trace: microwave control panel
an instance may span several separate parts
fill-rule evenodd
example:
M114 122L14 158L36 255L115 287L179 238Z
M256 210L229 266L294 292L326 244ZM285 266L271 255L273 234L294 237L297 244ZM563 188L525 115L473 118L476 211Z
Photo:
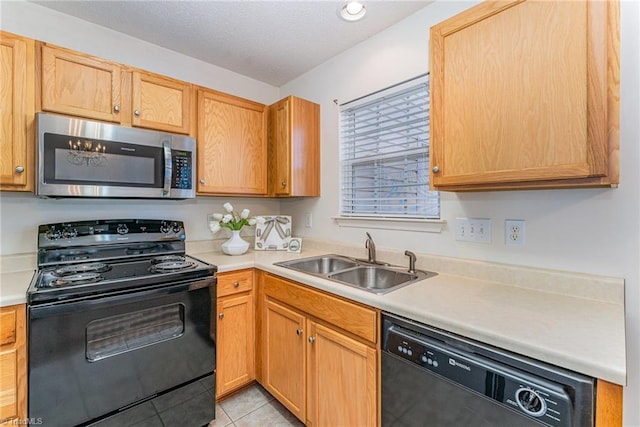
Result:
M172 188L189 190L193 188L193 172L194 174L193 165L192 152L177 150L172 150L172 163L173 167L172 176Z

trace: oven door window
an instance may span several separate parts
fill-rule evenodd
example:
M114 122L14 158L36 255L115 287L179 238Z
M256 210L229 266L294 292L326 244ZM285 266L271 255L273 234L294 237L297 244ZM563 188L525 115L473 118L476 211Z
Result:
M90 362L95 362L108 357L113 356L154 344L177 338L183 335L185 329L184 318L185 308L183 304L178 303L159 307L151 308L111 317L104 318L92 321L86 326L86 359Z
M103 185L154 188L162 188L164 184L163 180L164 172L164 155L162 147L115 142L72 137L49 133L44 134L44 149L43 176L45 184L94 185Z

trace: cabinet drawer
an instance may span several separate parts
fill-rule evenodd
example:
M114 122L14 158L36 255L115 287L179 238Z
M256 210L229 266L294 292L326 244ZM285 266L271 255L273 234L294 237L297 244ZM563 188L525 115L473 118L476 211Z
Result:
M241 270L241 271L222 273L218 275L217 288L217 297L220 297L236 293L251 291L253 287L253 270Z
M265 295L275 298L316 318L334 325L372 343L377 343L378 332L377 313L375 309L370 308L302 286L270 274L265 274L264 291Z
M10 309L3 308L0 312L0 345L12 344L16 342L16 310L9 308Z

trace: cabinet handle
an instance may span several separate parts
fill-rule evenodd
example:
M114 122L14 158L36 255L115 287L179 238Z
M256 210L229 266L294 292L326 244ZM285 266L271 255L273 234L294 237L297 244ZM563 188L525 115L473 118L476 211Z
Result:
M240 287L239 286L239 282L237 281L233 283L233 287L236 288Z
M120 109L119 105L115 105L113 108L114 112L119 112L120 110Z
M224 314L222 311L221 313L219 313L218 317L220 318L218 319L223 319L224 315Z
M15 169L16 172L19 173L23 173L25 169L24 168L23 166L17 166Z
M297 328L296 333L298 336L302 335L303 331L302 329L298 329Z
M281 186L282 184L282 188L286 188L286 181L282 181Z
M201 179L199 180L200 184L204 185L205 183L205 179Z
M439 172L439 168L438 166L434 166L432 169L433 173L437 173Z
M134 112L135 117L136 116L140 116L140 111L136 109Z
M308 342L312 344L314 343L315 339L315 337L311 336L308 338Z

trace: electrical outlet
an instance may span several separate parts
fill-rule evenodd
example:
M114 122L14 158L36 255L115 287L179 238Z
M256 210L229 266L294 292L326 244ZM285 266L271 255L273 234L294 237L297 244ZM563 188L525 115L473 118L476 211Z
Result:
M525 220L505 220L505 244L509 246L520 246L524 245L525 233Z

